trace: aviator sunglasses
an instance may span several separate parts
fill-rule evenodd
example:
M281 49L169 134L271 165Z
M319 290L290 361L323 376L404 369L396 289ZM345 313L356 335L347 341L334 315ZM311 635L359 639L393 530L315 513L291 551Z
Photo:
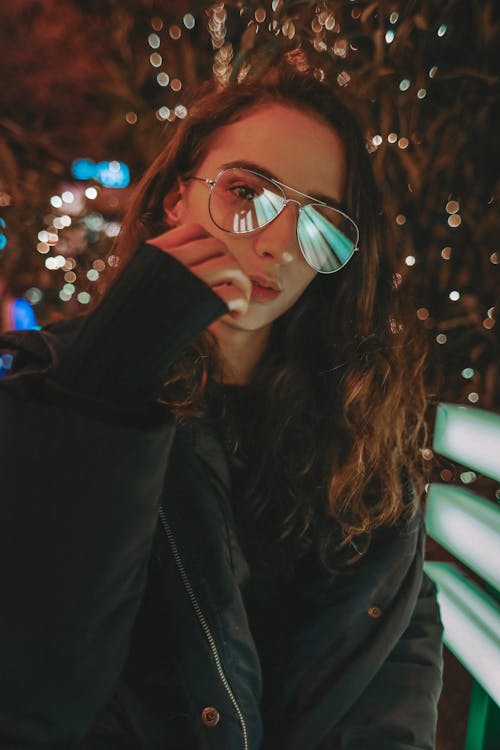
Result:
M299 207L296 228L298 243L306 262L319 273L330 274L341 269L358 249L359 231L357 224L343 211L286 185L273 178L269 178L253 170L242 167L230 167L220 171L213 180L196 176L190 178L210 186L209 213L216 226L226 232L236 235L246 235L261 229L275 220L289 203L296 203ZM287 197L285 189L311 200L305 204Z

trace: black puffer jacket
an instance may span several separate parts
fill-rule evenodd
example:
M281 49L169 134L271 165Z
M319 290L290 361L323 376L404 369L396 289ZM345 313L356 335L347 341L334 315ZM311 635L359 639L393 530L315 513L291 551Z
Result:
M190 339L226 310L219 298L175 260L147 244L139 249L98 309L86 318L38 332L4 335L2 344L15 352L16 373L1 382L0 671L0 749L46 747L80 750L189 750L196 748L239 750L431 750L434 746L437 701L441 684L441 628L432 585L422 574L424 534L422 514L417 514L404 532L380 531L364 559L326 587L319 580L295 590L293 608L298 617L290 632L282 691L272 699L276 718L272 735L262 724L260 659L249 624L242 591L250 573L240 549L231 509L229 471L221 448L207 423L178 427L156 397L169 362Z

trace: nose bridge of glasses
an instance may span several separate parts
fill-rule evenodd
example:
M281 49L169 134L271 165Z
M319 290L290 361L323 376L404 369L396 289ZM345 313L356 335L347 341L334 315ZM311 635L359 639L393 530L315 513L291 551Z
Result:
M285 199L283 208L285 208L288 204L293 203L297 205L299 210L301 209L303 204L299 201L299 200L286 197Z
M302 206L298 200L285 197L282 205L280 209L277 213L275 219L279 216L287 213L286 210L289 204L295 204L296 208L293 214L293 220L294 228L296 228L298 220Z

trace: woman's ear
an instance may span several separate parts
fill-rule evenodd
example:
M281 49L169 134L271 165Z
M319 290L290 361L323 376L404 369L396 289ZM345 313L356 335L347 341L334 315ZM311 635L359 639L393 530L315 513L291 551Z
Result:
M165 196L163 200L163 204L164 216L167 224L171 227L177 226L181 221L184 210L184 198L185 188L184 184L178 178L177 182Z

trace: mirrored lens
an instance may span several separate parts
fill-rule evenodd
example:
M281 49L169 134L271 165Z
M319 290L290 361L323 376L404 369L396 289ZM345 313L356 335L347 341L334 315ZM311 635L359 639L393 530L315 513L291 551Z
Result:
M285 198L279 187L265 178L243 169L227 169L217 180L211 194L210 203L210 212L213 220L221 229L235 233L241 233L250 232L266 225L275 218L285 203Z
M308 204L301 208L298 221L297 234L302 251L307 262L318 272L329 273L335 272L345 265L352 256L357 246L358 238L358 231L354 222L340 212L333 208L319 204Z

